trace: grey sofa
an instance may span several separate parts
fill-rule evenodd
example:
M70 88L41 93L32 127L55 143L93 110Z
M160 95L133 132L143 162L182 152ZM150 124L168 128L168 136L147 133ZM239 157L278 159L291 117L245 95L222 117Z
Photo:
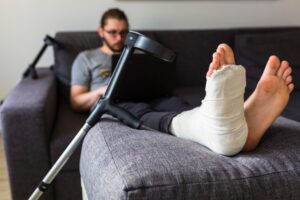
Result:
M215 154L198 144L163 133L137 130L129 128L111 118L106 118L94 126L84 140L82 148L78 148L55 180L52 187L44 194L43 199L81 199L80 173L89 199L300 199L300 116L299 112L300 88L300 58L299 54L300 38L300 27L279 27L277 28L265 28L205 30L167 30L141 31L145 34L177 52L175 71L175 87L172 94L179 96L194 105L199 105L204 93L205 76L212 54L219 43L226 42L234 48L237 61L245 66L247 71L247 79L246 98L254 88L268 57L271 52L290 61L294 69L294 80L296 87L289 104L285 111L269 130L256 150L250 153L241 153L233 157L226 157ZM70 71L73 60L80 51L99 46L101 41L95 32L58 32L55 37L58 45L54 47L55 60L53 67L38 68L38 79L25 78L19 82L7 97L1 107L1 121L13 200L27 199L84 123L88 113L77 113L71 110L68 99L70 79Z

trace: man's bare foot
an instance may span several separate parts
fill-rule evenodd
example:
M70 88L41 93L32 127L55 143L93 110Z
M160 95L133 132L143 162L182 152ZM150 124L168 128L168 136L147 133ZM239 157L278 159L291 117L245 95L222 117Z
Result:
M288 102L290 94L294 88L294 84L292 82L292 75L291 77L292 70L287 61L280 62L279 58L275 56L271 56L268 61L266 65L265 69L259 81L255 90L252 94L247 100L244 105L245 113L246 120L248 125L248 137L245 145L243 149L245 151L253 150L258 144L262 137L266 131L280 114L286 106Z
M209 77L213 74L214 71L219 69L223 66L226 65L235 64L235 61L234 54L231 48L227 44L223 43L223 44L218 45L216 52L212 55L212 61L210 64L207 74Z

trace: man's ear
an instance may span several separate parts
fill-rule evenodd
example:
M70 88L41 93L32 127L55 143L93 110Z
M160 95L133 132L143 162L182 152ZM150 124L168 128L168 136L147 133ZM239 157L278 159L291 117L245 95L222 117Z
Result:
M97 30L99 37L102 38L104 37L104 31L102 27L100 25Z

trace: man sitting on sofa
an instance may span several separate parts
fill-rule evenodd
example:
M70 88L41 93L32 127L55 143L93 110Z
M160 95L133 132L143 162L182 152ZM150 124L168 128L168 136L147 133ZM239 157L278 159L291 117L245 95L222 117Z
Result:
M159 131L170 133L179 137L189 139L197 142L209 148L216 153L230 156L236 154L242 150L247 151L255 149L262 137L266 131L283 110L288 102L289 96L294 87L291 74L292 70L287 61L280 61L278 57L274 56L270 57L256 89L245 103L243 98L245 86L245 71L243 67L235 64L234 54L231 48L225 44L220 44L213 55L212 61L207 72L206 95L200 106L193 109L184 102L175 97L158 101L155 103L122 103L121 106L128 110L134 115L143 121L145 125L149 126ZM89 110L105 92L111 73L111 55L122 51L129 27L128 21L124 12L118 9L110 9L104 13L101 19L101 23L98 29L99 36L102 38L103 44L101 47L80 53L73 64L72 71L72 82L70 99L73 109L80 111ZM168 105L170 108L162 108L162 105Z

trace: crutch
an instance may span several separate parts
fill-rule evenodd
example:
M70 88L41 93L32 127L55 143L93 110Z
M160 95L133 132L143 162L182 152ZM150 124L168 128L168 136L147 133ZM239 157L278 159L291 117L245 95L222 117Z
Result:
M157 42L137 32L130 31L125 42L125 46L122 52L121 56L113 73L105 94L98 101L95 108L87 119L85 123L71 142L67 147L41 182L32 194L29 199L34 200L39 199L49 186L73 153L81 141L90 129L99 121L101 117L104 113L108 113L117 118L125 124L133 128L138 129L152 130L152 129L143 125L142 122L126 110L118 106L113 103L114 89L117 85L119 79L126 64L126 62L130 55L133 53L134 49L138 49L154 56L167 62L173 62L175 58L175 53L168 49L163 46Z
M37 72L36 74L36 69L35 67L37 63L47 48L49 46L57 44L57 43L54 38L50 37L51 36L46 35L44 39L44 43L42 47L33 61L24 72L23 75L23 77L27 77L30 73L33 80L38 78Z

